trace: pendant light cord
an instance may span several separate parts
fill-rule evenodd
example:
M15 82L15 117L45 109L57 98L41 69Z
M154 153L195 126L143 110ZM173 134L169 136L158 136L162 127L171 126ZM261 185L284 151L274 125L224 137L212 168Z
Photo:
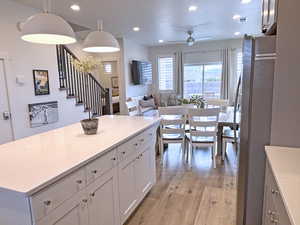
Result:
M97 20L97 27L99 31L103 31L103 20Z
M51 11L51 0L44 0L43 3L43 9L44 13L50 13Z

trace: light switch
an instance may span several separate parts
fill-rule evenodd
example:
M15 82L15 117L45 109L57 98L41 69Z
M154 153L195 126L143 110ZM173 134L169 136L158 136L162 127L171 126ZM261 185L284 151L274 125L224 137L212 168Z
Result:
M17 76L16 77L16 83L20 85L21 85L25 84L25 77L21 75Z

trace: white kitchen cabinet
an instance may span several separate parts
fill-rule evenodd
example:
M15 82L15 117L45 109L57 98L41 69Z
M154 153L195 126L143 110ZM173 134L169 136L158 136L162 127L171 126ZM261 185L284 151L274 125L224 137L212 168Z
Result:
M29 153L31 159L35 159L24 168L21 163L16 163L11 166L6 164L0 171L7 171L0 176L4 179L0 179L0 224L9 225L122 225L150 190L155 181L155 140L156 130L159 124L159 119L151 119L127 117L121 117L104 117L99 119L99 123L103 124L103 130L94 136L79 136L81 129L80 124L61 129L38 137L41 143L55 142L55 148L50 145L34 146L26 152L26 158ZM23 144L16 143L12 151L20 149L19 153L23 153ZM120 126L121 132L114 136L116 125ZM11 179L7 179L17 175L18 171L22 171L24 175ZM61 137L62 133L67 136L60 138L56 143L54 138ZM6 150L0 151L0 161L2 152L11 152ZM16 151L10 158L15 159ZM28 143L37 143L28 139ZM25 172L27 166L31 167ZM34 175L31 171L37 171Z
M136 165L135 167L136 161L136 154L132 155L125 160L119 163L119 173L118 171L119 177L119 192L120 212L121 222L124 222L129 216L134 209L137 203L137 198L138 196L136 192Z
M151 167L152 169L151 154L151 148L153 147L148 147L147 149L138 155L135 163L136 181L136 192L139 196L138 197L142 198L148 191L152 186L152 174Z
M88 207L89 221L89 225L115 225L119 224L119 209L117 180L117 176L116 169L113 169L98 179L92 184L88 188L88 194L89 198Z
M266 165L265 180L264 205L263 221L263 225L291 225L291 223L284 205L282 197L275 179L268 161Z
M86 194L84 194L80 193L62 204L62 205L55 209L52 213L38 221L36 221L36 225L87 225L88 223L88 198Z

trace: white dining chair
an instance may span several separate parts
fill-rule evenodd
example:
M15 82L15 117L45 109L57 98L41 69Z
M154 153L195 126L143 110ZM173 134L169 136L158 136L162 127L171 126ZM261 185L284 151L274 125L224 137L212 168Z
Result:
M185 134L189 144L188 153L191 148L192 154L195 147L210 147L213 161L215 157L215 151L217 139L216 134L217 136L217 129L219 117L220 109L218 108L208 108L204 109L188 109L188 120L190 127L190 132Z
M159 149L161 157L161 161L163 162L164 144L176 143L180 143L183 150L184 152L185 144L185 125L187 120L186 117L186 109L182 107L177 107L173 106L175 107L158 107L159 115L161 117L160 130L159 145Z
M139 116L140 114L139 107L137 102L133 100L128 100L130 101L126 101L126 107L127 115L132 116Z
M224 162L227 152L227 146L230 142L237 151L238 145L239 134L238 130L233 130L235 129L228 128L223 131L222 138L222 147L223 145L222 154L222 159Z

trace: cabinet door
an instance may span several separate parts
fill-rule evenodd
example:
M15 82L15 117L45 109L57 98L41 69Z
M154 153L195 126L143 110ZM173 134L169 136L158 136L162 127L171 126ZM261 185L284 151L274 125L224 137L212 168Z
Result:
M89 225L119 225L119 216L118 203L117 196L118 198L117 178L116 169L112 169L100 177L93 183L88 188L89 202L88 206L89 218Z
M48 215L42 219L36 222L35 224L40 225L87 225L88 223L88 208L87 206L88 200L85 194L79 194L63 203L62 205L57 208Z
M134 209L137 203L136 182L135 166L136 158L137 156L134 154L129 157L125 160L119 163L118 173L119 185L119 195L120 209L120 213L121 223L123 223L129 216Z
M151 147L148 147L146 150L138 155L135 165L136 177L136 191L138 195L139 199L143 198L152 186L152 159L150 153L152 152L150 151Z

